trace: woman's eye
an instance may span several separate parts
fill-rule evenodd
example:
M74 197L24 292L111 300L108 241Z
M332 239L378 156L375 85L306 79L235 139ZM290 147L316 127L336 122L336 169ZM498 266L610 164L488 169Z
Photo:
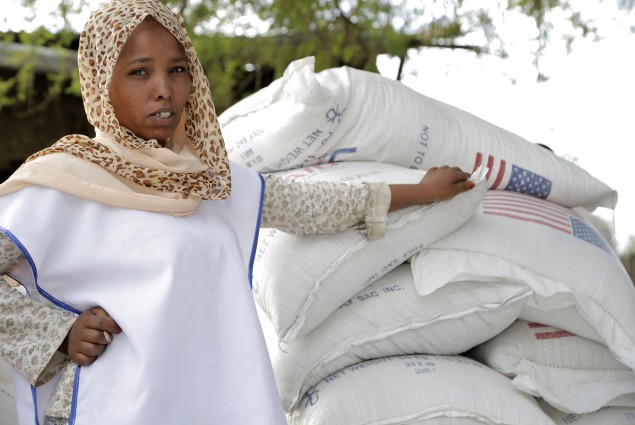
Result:
M176 66L171 69L172 73L182 73L186 72L186 67L182 66Z
M145 75L148 73L143 69L136 69L132 71L131 70L130 75Z

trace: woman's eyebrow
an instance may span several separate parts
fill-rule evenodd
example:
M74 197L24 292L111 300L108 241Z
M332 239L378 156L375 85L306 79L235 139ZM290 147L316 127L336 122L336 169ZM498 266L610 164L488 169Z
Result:
M149 57L138 57L126 62L126 64L124 65L129 66L137 64L142 64L152 62L153 59Z
M129 66L137 64L144 64L149 63L154 61L155 60L151 57L138 57L131 60L126 63L126 66ZM173 58L169 61L172 63L187 62L187 58L184 56L178 56Z

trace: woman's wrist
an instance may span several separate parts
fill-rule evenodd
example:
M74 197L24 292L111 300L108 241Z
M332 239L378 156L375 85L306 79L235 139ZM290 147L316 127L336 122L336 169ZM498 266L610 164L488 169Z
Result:
M68 355L68 348L70 332L69 330L69 334L66 335L66 336L60 345L57 349L57 351L65 355Z
M389 210L389 212L404 208L431 202L429 193L427 189L427 185L422 183L416 184L395 184L389 185L391 193L391 200Z

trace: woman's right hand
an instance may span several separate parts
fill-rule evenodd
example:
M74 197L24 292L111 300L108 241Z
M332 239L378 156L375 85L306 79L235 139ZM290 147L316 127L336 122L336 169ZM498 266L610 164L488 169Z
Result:
M112 335L121 333L121 329L118 325L102 307L93 307L81 313L76 320L64 341L58 350L66 354L74 361L80 365L85 366L89 365L94 362L99 355L103 353L112 339Z
M441 166L428 169L420 182L416 184L393 184L389 185L391 190L391 202L389 211L394 211L399 209L422 204L447 200L451 199L457 195L472 189L476 184L470 180L470 173L465 172L457 167Z

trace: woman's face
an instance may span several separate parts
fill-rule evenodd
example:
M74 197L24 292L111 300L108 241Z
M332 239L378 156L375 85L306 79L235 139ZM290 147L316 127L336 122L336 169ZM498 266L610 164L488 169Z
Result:
M188 70L188 64L183 47L172 34L154 19L146 19L135 29L125 44L115 65L109 90L109 97L119 123L145 140L154 139L165 146L166 142L174 134L190 94L191 80Z

